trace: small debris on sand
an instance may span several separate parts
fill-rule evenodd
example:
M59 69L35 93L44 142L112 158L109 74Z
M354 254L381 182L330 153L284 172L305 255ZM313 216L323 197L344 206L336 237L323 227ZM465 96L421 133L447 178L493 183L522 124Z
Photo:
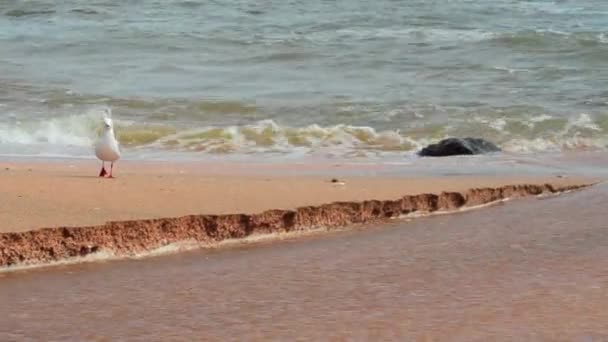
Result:
M339 185L345 185L345 182L343 181L338 180L340 179L334 178L332 180L331 178L331 183Z

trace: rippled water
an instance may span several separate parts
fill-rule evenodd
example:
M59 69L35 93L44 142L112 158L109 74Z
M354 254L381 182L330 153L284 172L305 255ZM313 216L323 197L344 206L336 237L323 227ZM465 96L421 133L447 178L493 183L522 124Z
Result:
M525 1L507 0L430 2L421 0L339 1L161 1L7 0L0 5L0 153L86 155L95 136L100 108L112 106L121 141L128 151L188 151L200 154L255 153L332 154L358 156L411 152L430 141L453 135L471 135L491 138L512 152L568 150L584 148L605 149L608 142L608 94L604 89L608 76L605 61L608 51L607 15L608 5L605 1Z

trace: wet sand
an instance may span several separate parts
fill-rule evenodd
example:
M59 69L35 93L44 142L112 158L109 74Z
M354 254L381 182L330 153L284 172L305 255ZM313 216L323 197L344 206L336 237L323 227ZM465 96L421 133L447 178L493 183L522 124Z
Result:
M582 340L608 338L607 292L608 276L602 261L608 257L604 207L608 200L608 187L601 185L555 197L523 199L468 212L356 226L346 230L315 235L274 234L269 241L250 239L214 248L153 257L38 268L0 274L0 340L244 340L448 340L452 341L519 340ZM557 176L546 172L535 176L514 172L493 177L489 172L422 177L383 171L384 166L308 165L308 174L297 165L259 165L243 168L233 165L170 164L123 162L117 180L98 179L91 162L73 161L66 164L51 162L5 162L0 169L0 232L68 225L100 224L106 221L212 213L255 213L263 210L315 205L336 201L357 201L373 199L395 199L407 194L434 193L526 183L562 186L598 181L598 177ZM329 182L333 178L344 181L343 185Z
M344 165L270 165L178 163L132 162L121 162L117 167L115 179L101 179L96 176L98 164L93 161L69 161L65 162L0 162L0 232L32 230L45 227L97 225L110 221L160 218L199 214L219 214L256 213L272 209L291 209L302 206L317 205L338 201L391 200L407 195L448 191L463 191L479 187L496 187L515 184L549 184L563 186L593 182L592 178L575 177L559 178L550 175L534 176L511 175L491 176L456 175L450 176L414 176L410 175L374 176L374 172L382 172L383 165L354 166ZM345 183L330 183L333 178ZM304 173L315 168L317 173Z
M429 217L307 238L199 251L145 259L75 265L0 274L1 299L0 340L110 340L123 339L144 341L179 340L312 340L533 341L592 341L608 339L608 275L604 262L608 257L605 212L608 190L604 184L589 189L544 199L525 199L466 213Z

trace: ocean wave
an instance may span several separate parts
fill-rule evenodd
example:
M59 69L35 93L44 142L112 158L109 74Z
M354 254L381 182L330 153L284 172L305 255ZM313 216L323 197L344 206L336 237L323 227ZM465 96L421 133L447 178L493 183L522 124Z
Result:
M5 12L5 16L19 18L19 17L34 16L41 16L55 14L56 12L55 10L49 9L12 9L14 10L9 10Z
M165 115L172 118L175 116L186 117L203 117L207 115L220 114L218 115L231 114L245 115L255 113L257 109L254 103L245 101L216 99L195 100L185 101L178 99L158 99L126 98L81 94L67 90L56 90L46 94L39 102L53 108L59 108L96 105L97 106L107 106L118 109L123 112L129 113L139 111L146 111L147 115L158 116L156 117L161 118ZM0 86L0 93L2 90L2 86Z
M100 14L103 13L98 10L91 8L74 8L70 10L70 12L82 15L91 15L91 16Z
M585 149L608 149L608 116L583 113L565 118L542 114L531 116L501 116L496 114L489 115L466 116L452 120L449 124L405 125L397 129L379 129L367 126L359 126L342 124L327 126L314 124L301 127L282 126L271 120L263 120L249 125L212 126L173 131L167 128L149 128L149 136L158 135L158 139L152 142L141 141L146 146L171 150L212 153L263 153L267 152L284 153L297 152L301 153L316 152L333 153L341 155L362 155L378 153L411 153L434 141L451 136L479 136L495 141L507 151L514 152L534 152ZM123 139L127 139L131 134L142 134L136 130L130 131L129 127L125 127Z
M248 44L282 45L306 42L316 44L322 44L355 41L385 39L396 39L421 43L462 43L489 42L508 47L548 47L561 48L565 46L578 47L586 47L608 43L608 37L604 31L563 31L552 29L534 29L505 32L477 29L442 28L436 27L350 27L336 29L329 31L294 32L265 34L255 34L246 39ZM245 38L234 38L240 41Z
M469 29L434 27L413 27L350 27L317 31L256 34L236 36L231 39L247 45L262 44L266 46L297 47L324 46L330 44L362 44L366 41L397 40L405 43L426 46L438 45L443 46L449 45L461 47L465 44L479 44L485 46L489 44L495 47L506 47L512 49L520 49L529 52L547 51L551 52L574 51L606 47L608 37L604 31L573 31L550 29L531 29L516 31L501 31L477 28ZM297 58L308 56L302 53ZM283 52L279 50L279 60Z
M47 120L33 120L23 121L14 115L10 115L6 123L0 123L0 143L5 144L28 145L48 144L52 145L75 146L92 146L96 133L95 125L99 122L98 117L101 117L98 111L92 109L89 113L78 115L72 115L63 117L51 118Z
M542 113L530 114L527 108L512 108L508 111L455 115L446 123L436 122L431 118L423 120L402 119L393 115L390 110L387 114L387 120L376 127L348 124L321 125L313 124L298 126L283 125L269 119L244 124L224 125L204 125L205 119L187 122L180 125L178 120L163 120L147 121L153 114L142 120L132 116L115 116L115 132L123 148L215 154L245 154L268 153L295 154L318 153L346 156L362 156L387 153L400 153L411 154L426 145L442 138L472 136L490 139L509 152L534 152L608 148L608 115L582 113L565 117ZM18 151L20 146L26 149L35 146L54 146L53 153L72 148L91 149L99 132L103 106L99 105L81 114L72 114L41 120L29 120L11 113L0 125L0 143L14 147L11 151ZM206 110L232 111L243 110L240 103L224 103L213 105L205 102L201 105ZM148 109L146 103L129 103L133 107Z
M587 47L597 46L601 46L608 43L608 39L604 32L568 32L556 30L524 30L526 31L510 32L492 36L489 41L501 46L512 48L527 48L535 50L549 50L553 51L570 50L574 50Z
M281 38L277 37L270 40L266 37L267 42L283 42L299 40L308 41L314 43L333 43L338 41L342 42L352 40L400 39L415 42L437 43L456 42L474 42L487 40L495 36L495 33L487 31L475 29L471 30L463 29L433 28L409 27L367 27L363 28L342 28L338 30L310 32L305 34L297 35L292 34Z
M529 15L574 15L581 14L586 12L586 6L575 6L571 5L565 6L558 1L548 1L544 2L532 1L527 1L523 2L519 2L509 5L510 8L514 8L525 13Z
M311 125L303 127L290 127L280 126L272 120L264 120L254 124L241 126L215 127L207 127L200 129L194 129L168 136L158 141L157 145L167 148L188 151L216 153L235 153L278 152L283 153L326 150L346 154L358 151L409 151L418 146L416 142L402 135L397 131L378 131L373 128L364 126L339 125L324 127L317 125Z

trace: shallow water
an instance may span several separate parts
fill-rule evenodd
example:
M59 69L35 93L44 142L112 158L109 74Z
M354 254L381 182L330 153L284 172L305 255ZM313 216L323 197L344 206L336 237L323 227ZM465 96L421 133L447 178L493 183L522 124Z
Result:
M214 340L273 339L317 340L321 339L394 340L421 338L458 341L489 340L601 340L608 337L608 319L606 315L608 276L605 269L607 234L604 214L608 191L604 184L590 189L545 199L521 200L472 212L418 219L410 222L398 221L384 225L287 241L265 243L207 251L196 251L163 257L70 266L0 274L1 316L0 339L5 340L176 340L207 339Z
M510 152L577 150L581 148L606 149L608 127L605 60L608 44L605 28L608 5L605 1L526 1L510 0L429 2L425 1L263 1L92 1L8 0L0 4L0 154L81 156L90 154L102 106L113 108L120 140L128 151L191 152L198 156L273 153L279 154L382 157L393 154L408 154L432 140L451 135L489 137Z

